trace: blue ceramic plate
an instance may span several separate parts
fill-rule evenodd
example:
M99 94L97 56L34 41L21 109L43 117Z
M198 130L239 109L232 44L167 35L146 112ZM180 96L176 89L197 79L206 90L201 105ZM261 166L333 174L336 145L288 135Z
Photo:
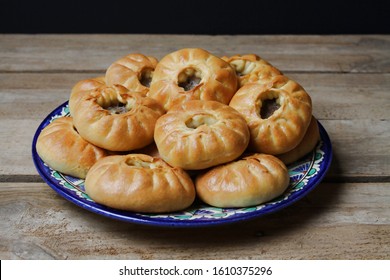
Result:
M320 183L327 171L330 165L332 157L332 152L331 143L326 131L319 122L321 140L313 151L300 160L288 166L290 177L290 185L284 194L267 203L252 207L238 208L218 208L209 206L197 201L189 208L183 211L165 214L145 214L118 210L107 207L94 202L84 191L84 180L65 175L47 166L38 155L36 151L36 142L41 130L56 118L69 115L68 102L65 102L45 118L38 128L34 136L32 146L32 156L37 170L46 183L60 195L66 199L83 208L93 212L107 217L129 222L159 226L188 227L193 227L214 225L246 220L277 211L292 204L306 195Z

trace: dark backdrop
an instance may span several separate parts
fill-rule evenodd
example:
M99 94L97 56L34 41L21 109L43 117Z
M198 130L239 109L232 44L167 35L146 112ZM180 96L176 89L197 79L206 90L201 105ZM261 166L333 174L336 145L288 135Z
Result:
M388 34L390 30L390 12L387 1L370 0L360 1L312 1L250 0L206 1L202 0L186 1L157 1L145 0L133 1L129 0L125 1L106 0L102 1L40 1L0 0L0 33L142 33L193 34L365 34L369 33L380 34Z

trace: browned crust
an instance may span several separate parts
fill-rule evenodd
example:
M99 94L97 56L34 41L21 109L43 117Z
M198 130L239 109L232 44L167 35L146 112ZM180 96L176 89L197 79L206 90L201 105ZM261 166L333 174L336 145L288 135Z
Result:
M132 91L138 92L144 95L148 94L149 88L140 82L142 82L142 75L146 73L152 77L153 73L158 61L155 57L149 56L144 55L139 53L133 53L125 56L119 59L110 65L107 70L105 76L106 81L107 85L111 86L117 84L121 85Z
M168 110L173 106L189 100L214 100L227 105L237 89L237 78L234 69L226 62L220 58L202 49L196 48L186 48L171 53L162 58L156 67L150 89L148 95L157 100ZM187 91L178 85L179 75L187 69L195 69L199 75L200 81L198 85Z
M73 126L73 121L72 117L62 117L55 120L43 129L38 137L36 146L37 152L44 162L48 164L53 169L65 174L80 178L84 178L91 167L97 160L107 155L106 151L93 145L82 138L75 130Z
M159 151L162 158L170 164L176 166L186 169L197 170L206 168L233 160L240 156L247 147L249 140L249 131L245 120L237 111L230 107L221 103L214 101L191 100L171 109L168 113L158 119L156 124L154 138ZM204 124L194 128L188 127L186 123L187 122L199 118L209 118L214 121L209 124Z
M187 208L192 204L195 198L195 189L192 181L186 172L179 168L174 168L170 166L161 159L155 158L141 154L130 154L122 156L109 156L96 163L89 172L85 181L85 188L86 192L94 201L110 207L118 209L138 212L157 213L177 211Z
M92 91L87 95L83 96L76 105L74 109L74 123L81 136L95 145L111 151L128 151L138 149L144 147L153 142L154 127L157 120L165 112L158 102L150 98L134 92L130 92L123 86L117 85L110 87L106 86ZM111 102L119 102L127 105L132 104L131 108L127 112L120 114L112 114L104 108Z
M234 108L243 115L246 120L250 130L251 136L249 147L251 151L276 155L284 153L296 147L302 139L310 123L312 112L311 98L307 93L299 84L285 76L277 76L272 79L270 83L263 85L255 83L250 83L240 88L232 99L229 105ZM276 98L280 106L270 117L264 119L259 115L262 108L263 101L271 98Z
M197 177L195 182L196 190L198 197L207 204L217 207L245 207L257 205L268 201L282 194L288 186L289 182L289 177L287 168L279 159L274 156L265 154L253 154L242 159L223 165L218 166Z

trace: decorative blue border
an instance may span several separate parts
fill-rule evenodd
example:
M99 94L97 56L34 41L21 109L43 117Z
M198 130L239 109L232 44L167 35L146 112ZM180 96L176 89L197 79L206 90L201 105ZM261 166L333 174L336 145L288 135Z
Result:
M308 155L302 160L288 166L292 183L283 195L267 203L253 207L239 208L220 208L208 206L196 201L190 208L180 212L165 214L144 214L118 210L107 207L96 203L84 193L83 185L83 181L62 174L50 168L41 160L36 151L36 141L42 129L46 126L54 119L63 116L69 115L68 102L65 102L50 113L42 122L37 129L32 142L32 155L34 163L39 174L47 184L61 196L75 204L89 211L111 218L134 223L157 226L190 227L208 226L241 221L257 217L278 211L294 203L305 196L319 184L327 172L332 160L332 149L329 137L323 126L319 123L320 135L321 140L314 151Z

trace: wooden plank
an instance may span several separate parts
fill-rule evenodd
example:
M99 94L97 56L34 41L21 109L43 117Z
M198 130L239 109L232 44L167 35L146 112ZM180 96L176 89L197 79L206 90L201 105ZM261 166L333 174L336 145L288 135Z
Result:
M320 120L329 134L332 143L333 151L333 160L327 179L334 180L361 180L365 181L370 180L388 181L390 173L390 143L388 139L390 139L390 120Z
M88 35L84 34L72 35L14 35L2 34L0 38L0 71L42 71L46 72L59 71L104 71L112 62L129 53L139 52L159 58L175 50L186 47L202 47L217 55L227 55L251 53L255 53L268 60L282 71L319 72L390 72L390 59L388 50L390 49L390 35L338 35L332 36L304 35L300 36L286 35L273 36L267 35L218 36L166 35Z
M92 73L43 74L20 73L4 74L0 74L0 95L1 99L0 108L0 114L1 120L9 119L32 120L42 120L46 116L54 109L64 102L68 100L72 88L78 81L89 78L96 77L104 73Z
M278 212L249 221L208 228L164 228L145 226L116 221L87 211L61 198L45 184L37 183L0 183L0 259L7 259L237 259L387 259L390 255L390 210L388 206L390 195L390 183L362 184L358 183L342 184L322 184L300 201Z
M317 74L307 73L303 74L291 73L287 73L286 75L301 84L311 96L313 107L313 112L319 119L334 120L386 120L390 119L390 74L345 74L325 73Z
M333 144L334 152L334 160L328 178L334 179L338 177L369 177L376 180L384 180L373 177L389 178L390 173L389 163L390 153L389 143L390 133L390 105L388 101L390 89L390 74L333 74L325 73L309 74L305 73L299 74L295 73L290 76L301 83L308 91L313 98L313 113L322 123L329 134ZM39 180L31 159L31 145L33 136L40 122L55 108L67 100L72 86L79 80L96 76L96 73L43 74L31 73L2 73L0 77L0 140L3 144L3 151L0 155L0 181Z
M346 74L324 73L287 73L286 75L300 83L311 96L313 104L313 113L320 119L348 119L353 120L382 119L390 119L390 105L389 101L390 85L390 74ZM53 74L31 73L0 73L0 115L1 119L7 118L12 119L41 119L57 106L68 100L71 89L79 80L95 77L104 74L104 72L88 73L59 73Z

